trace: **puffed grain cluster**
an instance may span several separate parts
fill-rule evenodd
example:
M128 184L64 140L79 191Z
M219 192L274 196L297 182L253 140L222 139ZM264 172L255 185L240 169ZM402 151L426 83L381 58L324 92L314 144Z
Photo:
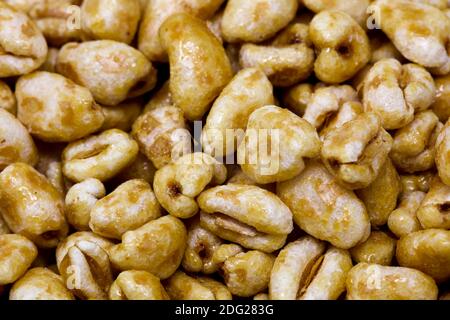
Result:
M0 299L21 300L225 300L237 299L274 300L426 300L449 299L450 271L450 2L443 0L79 0L0 0Z

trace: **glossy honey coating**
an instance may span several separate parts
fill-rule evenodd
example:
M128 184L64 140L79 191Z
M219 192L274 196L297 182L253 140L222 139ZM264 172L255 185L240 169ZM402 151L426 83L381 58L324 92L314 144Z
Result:
M282 250L275 261L271 275L269 287L269 294L271 299L291 300L297 299L300 287L301 289L303 272L307 272L311 270L313 264L322 254L325 250L325 243L311 237L306 237L290 243L286 246Z
M108 238L120 239L125 232L137 229L148 222L156 219L161 216L161 208L150 185L146 181L139 179L133 179L126 182L117 187L113 192L97 201L90 210L89 228L95 233Z
M389 266L392 262L392 260L395 255L396 241L386 233L381 231L372 231L370 236L366 241L351 249L350 252L354 261L358 263L363 262Z
M137 229L129 231L123 234L122 238L122 242L114 246L109 249L109 256L114 267L122 271L129 270L140 270L147 271L162 279L170 277L178 268L181 263L186 246L187 234L184 224L177 218L170 216L165 216L149 222Z
M246 134L238 149L238 161L241 156L241 167L244 173L258 183L265 184L284 181L291 179L298 175L305 168L304 159L319 157L321 143L314 127L305 120L285 109L275 106L266 106L253 112L250 116L248 121ZM267 132L265 137L263 129Z
M450 240L450 231L439 229L428 229L426 230L418 231L405 236L400 239L397 244L397 249L396 256L398 261L401 266L413 268L421 271L433 277L438 282L444 282L450 278L450 265L449 260Z
M61 276L60 276L46 268L33 268L28 271L19 281L17 281L11 289L9 296L9 300L73 300L75 299L73 295L66 287Z
M339 184L323 165L316 161L312 161L307 164L305 169L300 175L293 179L278 184L277 189L277 194L288 206L292 211L295 223L311 235L321 240L326 240L338 248L347 249L365 241L368 237L370 233L370 226L369 217L366 209L364 205L351 190L346 189Z
M166 20L160 28L159 35L162 45L168 51L171 72L170 89L174 101L184 112L185 117L190 120L200 120L210 108L213 101L232 78L232 72L230 62L222 46L215 36L211 33L203 21L188 14L175 14Z
M213 300L259 301L276 300L449 300L450 187L449 148L450 1L441 0L0 0L0 299L21 300ZM250 313L263 307L253 304Z
M380 172L375 180L367 187L356 191L356 193L366 206L371 222L372 226L380 226L385 225L392 212L397 207L397 200L402 189L400 178L395 167L390 159L388 158L383 166L380 170Z
M113 281L112 274L112 270L108 254L109 248L114 244L106 239L91 232L77 232L72 234L59 244L56 251L56 258L57 266L67 288L76 296L80 299L99 300L103 300L107 299L109 289Z
M339 249L332 247L327 250L325 243L309 236L307 236L290 243L282 250L276 259L271 275L269 287L269 295L272 300L336 300L345 290L345 281L348 273L352 266L352 262L349 253L345 250Z
M148 272L135 270L121 272L111 286L109 293L109 298L112 300L168 300L169 296L162 285L159 278Z
M3 285L13 283L22 276L31 265L38 253L37 248L32 242L23 236L14 234L6 234L4 235L0 235L0 271L1 269L0 278L0 285Z
M189 272L200 272L206 274L213 274L219 270L221 260L217 257L214 259L223 242L221 239L206 229L200 226L200 221L197 219L191 222L187 231L187 244L182 263L184 269Z
M282 100L285 106L290 110L299 116L303 116L307 107L307 106L311 99L315 91L315 87L311 84L307 83L302 83L297 85L290 87L284 90Z
M430 189L421 203L419 208L417 210L417 218L419 219L421 226L425 229L437 228L446 229L450 229L450 219L448 213L448 206L450 202L450 187L442 182L442 181L439 177L435 177L431 184Z
M266 289L269 283L270 276L275 258L272 255L255 250L244 253L240 253L227 259L222 266L222 270L224 274L225 283L232 294L243 297L250 297Z
M23 163L16 163L9 166L2 171L0 175L0 181L1 187L0 191L1 207L2 214L9 228L14 232L23 235L36 243L39 247L48 248L56 247L59 241L65 238L68 232L68 225L65 218L63 209L64 205L62 196L50 183L47 178L38 172L32 167Z
M208 277L198 276L195 278L204 286L211 290L217 300L232 300L233 298L232 294L231 293L227 287L221 282Z
M370 46L368 38L364 31L352 17L342 11L326 10L317 14L311 22L310 27L310 36L312 41L318 52L314 67L315 74L321 81L332 84L341 83L351 78L370 61Z
M201 153L194 153L181 157L176 161L163 167L156 172L153 185L157 199L165 210L170 214L179 218L185 219L190 218L196 214L199 209L195 198L205 189L209 186L219 185L223 183L226 179L227 172L225 166L207 154Z
M191 138L188 130L186 121L183 116L183 112L180 108L173 106L165 106L160 108L156 108L142 114L135 121L132 128L132 135L139 145L141 151L153 164L156 169L159 169L182 155L190 152L191 148Z
M327 118L325 122L319 133L319 137L320 137L322 141L329 132L339 128L346 124L346 123L356 119L357 116L363 113L363 109L362 104L358 101L349 101L343 103L336 113L332 111L326 114L322 114Z
M0 146L0 168L3 169L9 165L18 162L26 163L32 166L37 164L39 156L36 146L26 127L13 115L4 109L0 109L0 135L2 143Z
M14 8L2 1L0 4L0 36L2 40L0 42L0 47L2 54L0 57L0 78L23 75L38 69L44 62L47 56L48 48L45 38L34 22L24 13L16 10Z
M233 244L221 244L213 254L212 258L212 262L220 266L229 258L234 256L245 251L244 250L240 245L232 243Z
M431 107L434 113L439 117L440 121L445 123L450 116L450 75L444 76L435 78L436 94L435 101Z
M442 129L443 125L439 121L438 117L430 110L426 110L415 115L414 120L404 127L400 129L395 133L392 148L390 156L398 169L410 173L432 169L435 165L436 153L436 144L438 136Z
M310 10L317 13L326 10L336 10L344 12L348 14L358 22L362 26L366 25L367 11L370 4L369 0L319 0L303 0L304 5Z
M27 127L31 134L44 141L51 142L70 142L84 137L97 131L103 124L104 120L104 116L100 107L95 101L89 90L58 74L45 72L36 72L21 77L17 83L16 88L16 92L18 103L18 110L17 115L19 120Z
M90 178L73 185L68 191L65 198L65 212L67 220L71 226L80 231L90 231L89 223L91 218L91 211L98 200L102 198L106 195L106 191L102 182L96 179Z
M122 0L111 2L107 0L88 0L83 2L81 9L81 19L83 34L84 38L99 40L113 40L130 44L136 33L141 14L139 0Z
M393 1L379 0L374 3L379 15L379 25L401 53L409 60L429 68L443 68L447 74L450 67L449 55L447 51L446 44L448 42L450 21L446 18L444 13L435 7L421 3L413 3L409 1Z
M397 238L407 235L413 232L423 229L417 215L418 209L420 208L421 204L425 197L425 193L420 191L413 191L402 195L398 207L389 215L387 223L389 230L397 236Z
M347 299L352 300L437 300L438 288L434 280L429 276L418 270L404 267L383 266L375 264L359 263L350 270L346 283L347 289Z
M286 26L295 16L298 6L298 0L257 0L248 2L244 0L229 0L225 8L222 23L222 31L227 42L260 42L268 39Z
M237 150L238 140L243 138L238 133L231 130L241 130L242 135L247 127L249 116L256 110L266 105L270 105L274 103L273 90L272 85L263 72L256 68L245 68L239 72L223 90L219 97L215 101L206 119L206 122L202 132L202 145L205 152L216 157L232 154Z
M274 85L278 87L285 87L293 85L308 78L312 73L314 65L314 52L312 48L312 43L310 39L308 26L300 23L294 23L285 29L268 45L245 44L241 47L240 54L240 63L244 68L255 67L260 68Z
M349 254L346 250L330 247L318 261L319 265L314 265L312 272L309 276L311 277L306 281L311 281L303 293L301 297L302 300L336 300L342 293L344 289L344 282L352 266L352 262Z
M400 178L402 185L402 194L405 194L416 191L427 192L429 191L432 181L434 177L434 171L426 171L424 172L418 172L414 174L404 174L400 176Z
M140 26L138 40L138 48L143 53L152 61L165 61L168 59L165 51L158 36L159 29L166 19L172 15L178 13L188 13L204 19L214 16L213 15L225 0L176 0L168 2L165 0L142 0L148 3L143 13L143 17Z
M353 108L353 102L357 104L358 100L356 91L350 85L344 85L340 86L326 86L318 88L314 88L310 97L306 103L306 107L304 111L303 118L311 124L319 131L322 138L332 127L340 126L349 121L355 118L355 116L346 111L343 112L347 115L343 116L340 113L345 109L351 108L355 114L362 113L362 110L356 110L356 106ZM343 120L339 120L340 117Z
M99 40L80 43L69 43L62 47L58 56L56 71L80 85L84 86L90 90L97 102L107 105L115 105L130 97L137 97L149 91L155 86L156 80L156 70L143 54L132 47L120 42L109 40Z
M323 146L321 152L321 158L328 170L335 175L339 182L349 189L360 189L365 188L375 181L388 157L392 147L392 138L381 126L381 120L378 114L369 112L357 115L353 120L346 122L340 127L330 130L324 138Z
M111 129L103 132L98 135L94 135L71 143L65 148L62 155L64 175L73 181L80 182L89 178L93 178L104 181L112 178L136 159L138 152L138 144L126 133L118 129Z
M450 171L449 173L450 165L450 120L448 120L444 127L439 134L436 141L436 164L438 171L438 173L443 182L450 186Z
M45 37L48 43L53 46L59 46L70 41L77 41L81 39L82 35L81 28L78 27L78 22L74 16L77 12L76 10L82 1L78 0L46 0L42 1L30 0L6 0L5 2L17 9L27 14L33 21Z
M170 297L175 300L231 300L231 294L225 286L219 282L208 278L198 278L189 276L182 271L178 271L167 280L166 289Z
M374 64L368 73L364 81L363 96L364 110L369 111L376 112L381 116L384 128L388 130L401 128L410 123L414 118L414 113L417 111L425 110L434 102L435 92L435 85L432 77L424 68L418 65L412 64L403 65L398 61L394 59L383 59Z
M4 109L14 115L15 115L17 111L16 100L14 93L8 85L8 84L3 81L0 80L0 108Z

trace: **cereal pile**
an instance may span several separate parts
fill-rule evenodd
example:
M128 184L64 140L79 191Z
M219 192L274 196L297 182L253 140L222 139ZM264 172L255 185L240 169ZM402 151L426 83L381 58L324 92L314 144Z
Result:
M231 299L279 300L310 299L450 299L450 0L0 0L0 299L192 300Z

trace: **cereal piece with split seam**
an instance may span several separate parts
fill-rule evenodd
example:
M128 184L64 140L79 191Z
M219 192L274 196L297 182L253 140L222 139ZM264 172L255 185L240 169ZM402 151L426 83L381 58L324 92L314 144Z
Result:
M215 187L201 193L197 200L201 211L200 216L201 226L205 228L223 239L237 243L247 248L258 250L269 253L279 249L283 246L286 241L287 236L293 229L292 213L286 205L275 195L261 188L255 186L241 185L230 185L221 186Z

